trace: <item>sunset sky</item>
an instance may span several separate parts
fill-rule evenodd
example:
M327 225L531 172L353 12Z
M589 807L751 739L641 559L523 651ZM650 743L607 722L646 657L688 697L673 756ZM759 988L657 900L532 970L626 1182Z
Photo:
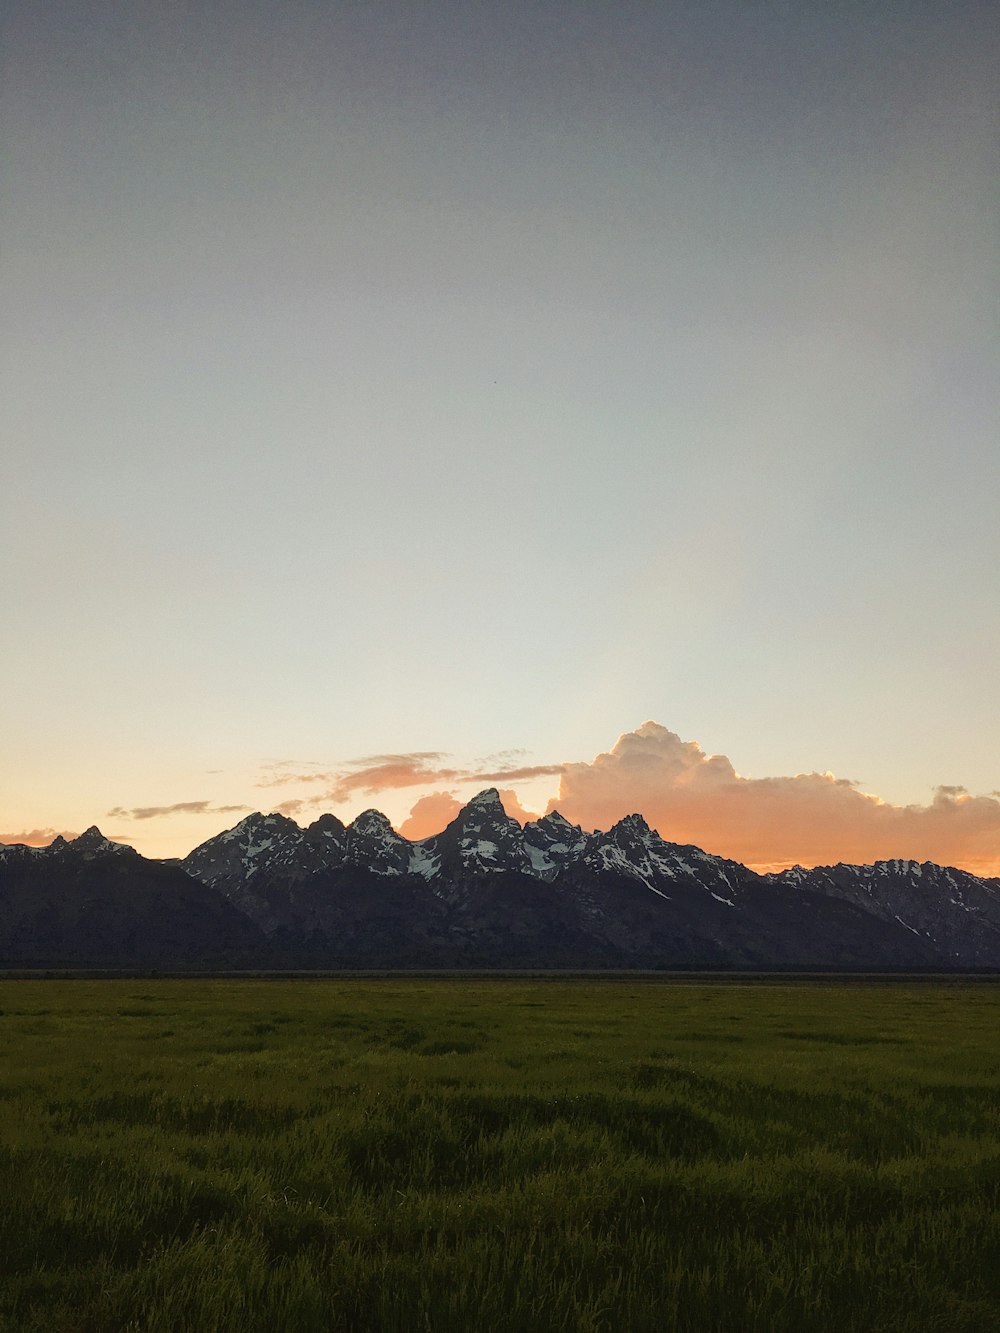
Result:
M412 835L431 831L483 785L499 786L512 812L559 809L589 827L638 808L663 834L762 865L916 855L1000 874L1000 455L996 97L1000 26L989 2L476 3L10 1L0 8L1 647L0 840L44 840L94 824L150 855L181 854L254 809L283 808L305 823L327 808L345 819L374 804Z

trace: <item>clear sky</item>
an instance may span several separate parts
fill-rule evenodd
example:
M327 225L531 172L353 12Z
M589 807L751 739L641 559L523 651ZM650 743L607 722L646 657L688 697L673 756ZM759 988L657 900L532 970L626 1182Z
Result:
M1000 27L992 3L884 3L363 3L8 0L0 9L2 383L0 837L100 826L151 855L182 853L255 807L350 816L375 803L402 825L417 800L466 800L484 773L537 812L555 795L586 821L610 808L583 796L593 758L657 751L629 798L654 812L666 837L694 829L706 846L762 862L867 852L847 813L829 837L813 841L794 775L830 772L895 806L977 811L975 848L944 838L939 857L1000 868L1000 480L996 95ZM676 826L665 796L692 755L727 754L735 774L794 793L769 822L746 813L742 838L723 836L725 793ZM898 853L929 845L899 827Z

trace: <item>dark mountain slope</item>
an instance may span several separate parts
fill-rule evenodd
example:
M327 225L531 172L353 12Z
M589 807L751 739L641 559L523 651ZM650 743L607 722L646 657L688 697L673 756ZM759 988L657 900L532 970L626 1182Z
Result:
M258 958L266 941L252 921L217 892L194 880L181 869L142 858L130 848L109 842L93 827L77 839L41 849L13 846L0 849L0 965L147 967L239 966Z

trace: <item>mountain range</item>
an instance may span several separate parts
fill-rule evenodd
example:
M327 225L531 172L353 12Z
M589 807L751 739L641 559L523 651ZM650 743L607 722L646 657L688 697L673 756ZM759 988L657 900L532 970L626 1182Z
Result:
M896 860L759 874L731 860L667 841L633 813L606 831L586 832L554 812L523 827L507 815L494 788L474 797L441 833L413 843L400 836L381 812L366 810L349 825L326 813L305 829L284 815L254 813L178 860L154 861L104 837L95 826L74 840L56 839L49 847L0 846L0 967L205 968L761 968L956 969L1000 967L1000 880L926 862Z

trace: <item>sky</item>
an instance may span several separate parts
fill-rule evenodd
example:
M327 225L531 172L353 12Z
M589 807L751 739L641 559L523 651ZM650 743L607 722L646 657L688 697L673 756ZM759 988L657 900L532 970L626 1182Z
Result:
M255 808L349 817L374 804L416 834L487 784L501 788L512 813L558 808L591 827L639 807L665 835L759 864L916 856L1000 872L1000 480L996 95L1000 24L990 3L722 3L368 3L7 0L0 9L0 422L4 479L0 496L0 839L41 841L94 824L151 856L181 854Z

